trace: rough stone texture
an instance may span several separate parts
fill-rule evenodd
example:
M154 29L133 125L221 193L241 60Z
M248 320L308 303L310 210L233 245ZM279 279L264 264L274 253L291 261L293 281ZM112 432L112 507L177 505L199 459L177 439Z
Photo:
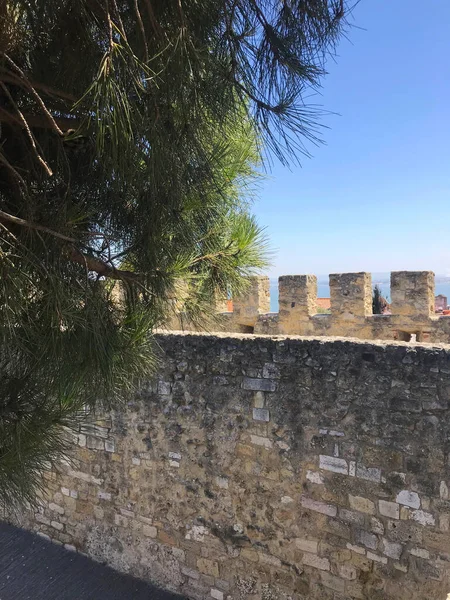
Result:
M233 300L233 309L235 321L242 326L252 326L260 313L265 313L270 311L270 282L269 277L263 276L254 276L249 278L249 285L247 291Z
M307 320L317 313L317 277L314 275L296 275L290 276L280 276L278 283L279 289L279 325L280 333L288 333L301 327L300 320Z
M89 435L114 444L114 453L98 444L74 446L74 462L46 475L47 492L36 514L25 516L23 524L125 572L141 577L197 600L222 597L226 600L353 600L444 600L450 588L449 482L450 438L450 415L447 403L450 396L450 347L317 339L167 334L157 339L164 352L157 380L145 385L124 411L93 417ZM270 421L253 419L253 408L262 393ZM242 385L249 379L273 383L268 387Z
M234 312L222 313L218 323L208 325L208 330L273 335L283 334L311 336L339 336L370 340L376 339L427 342L450 342L450 315L435 315L434 310L434 274L430 271L417 272L403 271L391 273L391 315L372 315L372 298L371 277L369 273L347 273L330 275L331 314L317 314L317 278L313 275L292 275L279 277L279 313L270 313L269 278L252 278L248 293L234 301ZM190 329L183 321L175 319L167 328L171 330ZM442 409L446 409L447 403L445 399Z

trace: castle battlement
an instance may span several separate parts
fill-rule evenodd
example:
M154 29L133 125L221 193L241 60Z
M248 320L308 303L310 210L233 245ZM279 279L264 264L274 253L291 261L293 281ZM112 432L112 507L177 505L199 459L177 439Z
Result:
M393 271L391 275L390 298L390 314L376 315L372 314L372 275L367 272L329 274L331 310L329 314L318 314L317 301L317 277L313 275L286 275L279 277L279 313L270 313L270 279L266 276L254 276L249 278L249 285L245 294L233 299L233 312L221 312L222 320L221 331L266 334L284 334L318 336L342 336L363 339L377 339L431 342L450 342L450 320L448 316L436 315L434 310L435 294L435 274L430 271Z

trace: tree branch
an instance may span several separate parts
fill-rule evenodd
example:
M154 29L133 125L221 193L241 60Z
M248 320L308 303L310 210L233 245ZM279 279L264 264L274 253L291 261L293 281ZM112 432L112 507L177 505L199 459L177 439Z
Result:
M68 254L68 258L72 261L84 266L87 270L92 271L101 276L116 280L126 281L132 283L142 283L143 278L142 275L131 271L116 269L114 266L110 265L103 261L90 255L86 255L76 248L72 248Z
M24 113L23 115L30 128L37 127L35 128L54 129L49 123L47 118L42 115L28 114ZM54 117L55 122L63 129L67 131L69 129L77 129L81 122L79 118L58 117ZM13 115L0 107L0 122L5 122L17 126L24 127L21 121Z
M102 276L117 280L122 280L134 283L142 283L142 275L131 271L118 269L111 265L101 260L90 255L85 254L75 247L71 247L66 255L71 261L82 265L90 271L93 271ZM49 234L63 241L73 244L80 243L76 239L65 235L46 227L20 218L0 210L0 220L5 221Z

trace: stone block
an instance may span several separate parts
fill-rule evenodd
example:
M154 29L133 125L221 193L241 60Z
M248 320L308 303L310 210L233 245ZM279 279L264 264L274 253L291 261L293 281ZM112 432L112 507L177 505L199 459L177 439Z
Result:
M379 511L381 515L394 519L400 519L400 506L396 503L383 500L379 500Z
M253 408L253 420L258 421L269 422L270 420L270 415L269 410L268 410L264 408Z
M331 307L333 318L344 321L352 320L356 317L366 317L372 315L372 292L371 277L370 273L361 272L356 273L330 274L329 279Z
M344 474L348 475L348 466L347 462L343 459L331 456L319 455L319 466L321 469L331 471L337 473Z
M323 558L316 555L315 554L305 553L302 559L302 564L308 566L321 570L326 571L330 571L330 562L327 558Z
M398 560L401 556L403 549L403 547L400 543L392 542L384 538L382 541L383 554L391 558Z
M206 575L209 575L213 577L219 577L219 571L218 562L204 558L199 558L197 561L197 567L200 572Z
M64 515L65 511L63 507L58 505L54 503L49 503L49 510L57 513L61 515Z
M347 580L355 580L357 577L357 571L355 567L353 565L349 564L341 564L337 566L337 570L340 577Z
M86 444L87 448L97 450L104 450L105 446L105 443L103 439L92 436L87 436L86 439Z
M407 490L402 490L397 494L396 501L400 504L408 507L417 509L420 508L420 500L419 495L415 492Z
M296 538L294 541L296 547L303 552L307 552L317 554L318 550L318 541L309 539L301 538Z
M342 579L330 573L326 572L321 572L321 580L323 585L335 591L340 593L344 593L345 589L345 581Z
M384 564L387 564L388 561L386 557L375 554L369 551L367 553L367 558L370 560Z
M355 533L355 539L357 543L363 546L372 550L376 550L378 543L378 539L376 535L367 531L363 530L357 530Z
M250 439L251 443L265 448L270 449L274 446L273 445L272 441L268 438L251 434Z
M309 470L308 470L306 474L306 479L312 483L320 485L324 485L324 480L321 474L317 472Z
M317 313L317 277L313 275L296 275L290 276L280 276L278 281L279 299L279 313L280 327L284 333L293 333L298 325L299 321L307 319Z
M434 516L430 513L420 510L413 510L410 514L411 519L418 522L422 525L427 526L435 526L435 520Z
M115 441L111 439L107 440L105 440L104 445L105 451L113 453L115 452Z
M233 319L240 325L254 327L259 315L270 312L270 281L268 277L264 276L253 276L248 278L248 285L246 290L240 295L233 298Z
M350 507L354 510L368 514L375 515L375 504L371 500L362 497L349 495L349 501Z
M322 502L313 500L313 499L302 496L301 501L301 505L305 508L333 517L337 516L337 510L336 506L332 505Z
M391 306L392 314L407 317L421 317L424 319L434 316L435 296L434 292L435 282L435 277L433 272L429 271L397 271L391 273Z
M363 466L358 464L356 468L356 477L377 483L381 482L381 470L378 468L367 468Z
M242 384L242 388L246 390L273 392L278 388L276 382L266 379L253 378L249 377L244 377Z
M424 559L428 559L430 558L430 554L428 550L421 548L414 547L416 548L411 548L409 551L411 555Z
M213 598L216 600L223 600L224 598L224 593L221 591L215 588L211 588L210 594L212 598Z
M358 526L363 526L365 522L365 515L358 512L352 511L347 509L339 508L339 518L345 522L351 524L360 525Z

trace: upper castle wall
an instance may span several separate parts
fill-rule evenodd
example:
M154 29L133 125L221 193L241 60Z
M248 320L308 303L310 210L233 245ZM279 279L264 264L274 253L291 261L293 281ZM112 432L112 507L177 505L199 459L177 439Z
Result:
M250 278L249 292L234 300L234 313L222 313L223 319L221 330L231 332L250 332L262 334L284 334L318 336L342 336L363 339L379 339L408 341L412 339L424 342L450 342L450 316L434 315L434 300L435 274L430 271L397 271L391 273L391 315L372 315L372 287L371 274L366 272L333 274L329 275L331 307L331 314L317 314L317 278L313 275L288 275L279 277L279 313L269 313L270 299L269 278L257 276Z

